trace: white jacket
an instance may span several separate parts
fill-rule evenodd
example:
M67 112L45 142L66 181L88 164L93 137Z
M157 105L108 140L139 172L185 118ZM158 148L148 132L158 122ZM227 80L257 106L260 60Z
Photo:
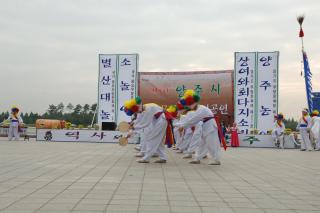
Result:
M186 128L191 127L196 125L201 121L202 121L206 118L213 117L214 115L210 109L202 105L198 105L197 109L194 112L189 114L189 113L181 120L177 123L175 124L177 127L181 127ZM203 123L202 131L203 135L203 136L207 136L210 132L215 131L217 128L217 124L215 120L216 119L211 119Z

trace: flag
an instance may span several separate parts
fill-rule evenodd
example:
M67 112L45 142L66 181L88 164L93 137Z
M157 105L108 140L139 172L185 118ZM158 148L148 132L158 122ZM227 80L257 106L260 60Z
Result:
M313 110L312 92L312 84L311 80L312 78L312 74L310 69L308 60L307 55L305 51L302 51L303 57L304 70L305 80L306 87L307 99L308 104L309 112L312 112Z

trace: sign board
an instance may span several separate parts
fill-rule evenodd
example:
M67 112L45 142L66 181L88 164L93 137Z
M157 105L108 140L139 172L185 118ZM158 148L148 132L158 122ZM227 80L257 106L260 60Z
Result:
M193 89L199 92L201 96L200 103L207 106L216 114L221 115L221 120L231 125L233 121L233 70L227 70L225 71L205 71L183 72L139 72L139 95L141 96L144 103L155 103L164 106L176 104L179 98L183 96L184 91L188 89Z
M137 81L138 59L138 55L136 54L131 54L127 55L119 55L118 58L118 63L117 86L117 123L119 123L123 121L130 121L131 117L127 116L123 111L124 103L127 100L134 98L137 94Z
M98 119L98 124L101 124L103 122L116 122L116 82L117 60L117 55L101 54L99 56L99 71L98 94L98 111L97 115Z
M274 117L278 112L278 62L279 52L258 52L257 55L257 100L257 107L258 113L257 111L258 116L257 121L257 129L259 130L259 134L267 134L268 131L272 129L274 121Z
M68 142L87 142L108 143L118 143L120 137L122 136L126 136L126 134L118 131L109 131L87 130L69 130L47 129L37 129L37 141L47 141Z
M243 147L252 147L271 148L275 148L276 146L274 140L273 140L271 135L251 135L239 134L240 146ZM295 141L292 137L294 137L291 135L285 135L284 138L284 148L297 148L297 145Z
M258 129L258 134L267 134L267 132L273 129L274 117L278 112L278 64L279 52L235 52L234 85L234 99L235 109L234 114L235 120L242 134L250 134L254 129Z
M98 110L97 114L99 127L101 127L103 122L112 122L119 123L122 121L129 121L130 117L126 116L123 112L123 107L124 101L132 98L137 95L137 83L138 61L138 54L99 54L99 67L98 100Z
M254 115L255 105L255 81L256 59L256 53L248 52L244 52L242 53L235 53L234 86L234 96L235 102L234 100L235 107L234 114L235 120L241 133L249 134L251 129L255 127Z

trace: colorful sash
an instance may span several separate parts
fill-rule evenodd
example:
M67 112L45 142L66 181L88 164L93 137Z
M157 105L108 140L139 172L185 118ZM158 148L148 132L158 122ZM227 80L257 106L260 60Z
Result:
M204 123L212 119L216 119L215 120L217 124L218 132L219 139L222 144L225 151L227 150L227 147L225 139L222 132L222 128L220 124L219 120L217 116L213 116L215 117L208 117L203 119L203 121Z
M165 115L165 119L167 120L166 134L165 139L165 144L166 144L168 148L170 148L175 144L176 144L174 136L173 129L172 121L174 118L171 114L166 111L160 111L162 112L158 112L154 115L157 120L163 113Z

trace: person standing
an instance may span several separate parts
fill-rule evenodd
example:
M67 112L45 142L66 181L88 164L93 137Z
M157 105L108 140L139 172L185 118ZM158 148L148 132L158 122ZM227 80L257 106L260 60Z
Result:
M316 144L315 146L315 150L318 151L320 151L320 121L319 112L318 110L314 110L312 113L311 126L311 132Z
M237 124L234 122L232 127L230 128L231 132L231 146L234 147L238 147L240 146L238 132Z
M8 119L10 123L8 134L8 139L11 141L13 138L14 137L16 141L18 141L20 137L20 132L19 134L20 129L23 125L23 121L21 117L19 115L19 108L15 106L14 105L11 109L11 114L10 114Z
M305 150L312 151L312 149L309 132L310 132L311 122L311 118L308 113L308 109L303 109L302 112L302 117L301 117L297 126L297 128L299 131L302 139L301 146L300 150L303 151L307 151Z

